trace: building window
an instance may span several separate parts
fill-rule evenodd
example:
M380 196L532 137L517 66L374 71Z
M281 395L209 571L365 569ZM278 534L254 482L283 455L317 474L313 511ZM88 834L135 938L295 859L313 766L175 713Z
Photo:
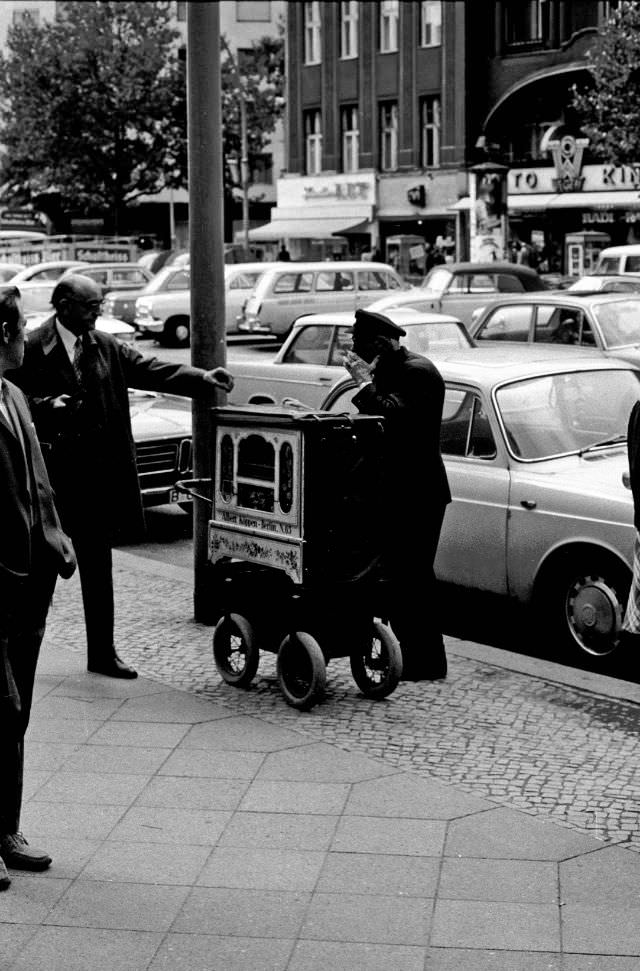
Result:
M380 105L380 167L382 171L393 171L397 170L398 154L398 102L387 102Z
M398 31L399 9L399 0L381 0L380 5L380 52L392 52L398 50Z
M237 0L236 5L236 22L269 22L271 18L270 2L267 0L244 0Z
M250 176L250 180L253 185L273 185L273 157L271 153L264 153L253 156Z
M438 167L440 163L440 145L441 111L440 99L436 96L429 96L422 99L420 105L421 131L421 165L425 168Z
M306 64L314 64L321 62L321 29L320 6L320 2L304 2L304 60Z
M21 8L12 10L12 24L22 24L26 25L30 23L34 25L38 24L40 19L40 10L36 8Z
M340 41L340 54L341 58L353 58L358 56L358 31L359 3L352 0L349 2L340 2L340 22L341 26Z
M359 165L359 129L358 110L357 106L343 106L341 110L342 156L342 172L354 172L358 171Z
M441 45L442 22L442 5L440 0L424 0L421 4L421 37L420 42L422 47L429 47Z
M508 45L540 44L547 39L549 23L549 0L507 0L504 10L505 40Z
M321 113L319 109L315 109L305 113L304 119L305 139L306 169L306 174L309 175L319 174L322 170L322 126Z
M176 2L176 18L179 23L186 23L187 17L187 6L186 2Z

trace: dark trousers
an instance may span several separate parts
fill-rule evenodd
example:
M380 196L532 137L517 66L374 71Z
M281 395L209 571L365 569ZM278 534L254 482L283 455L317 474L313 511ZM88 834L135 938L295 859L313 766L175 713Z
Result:
M446 672L446 654L444 645L433 564L436 554L446 507L442 506L429 510L429 520L397 530L389 542L387 557L387 575L390 579L389 602L389 622L401 645L404 672L407 676L421 674L434 676Z
M40 648L44 634L47 614L55 586L57 575L45 548L38 543L34 549L31 573L24 580L12 581L10 586L0 583L0 662L4 667L2 693L7 689L11 697L0 698L0 835L19 831L23 784L24 756L24 738L29 722L36 669Z
M63 506L61 517L63 527L72 540L76 555L81 584L86 630L88 664L107 661L114 656L114 606L111 535L101 520L99 504L88 509L86 505L78 506L73 512Z

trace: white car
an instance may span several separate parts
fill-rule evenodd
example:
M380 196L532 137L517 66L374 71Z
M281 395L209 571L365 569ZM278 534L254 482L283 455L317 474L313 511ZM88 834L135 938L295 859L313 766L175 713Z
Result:
M91 265L86 261L57 260L55 261L43 261L21 269L12 276L10 282L20 288L25 282L41 282L56 281L67 271L71 269L78 269Z
M533 608L532 619L540 623L543 636L558 649L557 660L570 662L589 655L598 667L616 649L631 579L634 535L632 495L622 479L627 470L626 431L630 409L640 397L640 372L625 362L587 351L569 355L551 347L494 345L446 354L435 361L446 385L440 444L453 497L445 516L435 567L439 581L507 597ZM339 412L353 411L354 383L348 378L335 387L324 400L323 409ZM513 630L516 645L521 632Z

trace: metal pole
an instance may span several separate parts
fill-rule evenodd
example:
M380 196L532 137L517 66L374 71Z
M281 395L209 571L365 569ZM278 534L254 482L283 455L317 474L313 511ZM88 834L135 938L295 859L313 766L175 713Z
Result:
M176 248L176 236L175 219L174 196L174 190L172 186L169 190L169 223L170 245L170 249L172 250Z
M222 124L220 88L220 44L219 3L187 3L187 72L189 183L189 235L191 258L191 360L194 365L208 368L226 364L224 302L223 193L222 146L220 135ZM209 510L204 502L194 501L194 613L196 621L207 622L211 616L210 570L207 557L207 538ZM193 401L194 476L198 478L212 477L212 425L209 403ZM216 390L215 404L224 404L225 396Z
M249 172L248 141L247 122L246 103L244 91L241 91L240 96L241 147L241 166L242 200L243 243L245 255L245 258L248 262L250 258L249 239Z

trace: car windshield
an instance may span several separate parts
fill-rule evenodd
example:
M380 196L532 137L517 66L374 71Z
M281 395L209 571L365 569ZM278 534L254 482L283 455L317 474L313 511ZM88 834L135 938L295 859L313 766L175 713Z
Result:
M420 354L426 355L436 352L455 350L472 346L469 338L461 326L453 321L444 321L439 323L405 324L406 335L400 342L410 351Z
M147 294L155 293L167 289L187 289L189 285L189 268L177 267L173 264L170 266L162 269L156 273L148 283L144 287L144 293Z
M611 369L545 375L512 383L499 388L495 395L496 405L502 421L510 451L519 459L531 461L581 451L597 444L612 440L625 442L628 419L633 404L640 399L640 373L630 370L615 370Z
M640 298L634 297L629 299L617 300L601 304L594 308L594 315L600 326L605 348L614 348L632 344L640 344Z
M421 285L421 289L426 289L440 291L446 290L452 277L451 271L441 268L434 268L425 278Z

